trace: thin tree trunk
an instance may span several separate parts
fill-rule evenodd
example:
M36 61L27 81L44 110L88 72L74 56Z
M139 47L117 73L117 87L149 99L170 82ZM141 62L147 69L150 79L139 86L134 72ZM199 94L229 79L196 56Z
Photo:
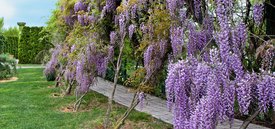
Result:
M253 121L260 112L260 110L257 110L257 111L245 120L240 128L241 129L246 129L248 126L252 121L252 119Z
M112 104L114 97L117 85L119 74L119 73L121 66L122 55L124 47L124 45L123 41L124 41L123 39L121 44L119 56L117 61L117 65L116 67L114 81L113 88L111 96L109 97L108 104L108 108L106 114L106 116L104 124L104 128L107 129L109 125L110 114L112 110Z
M78 111L79 108L83 98L88 92L87 90L76 102L74 105L74 111Z
M135 108L139 103L139 100L137 98L137 92L136 92L128 109L127 110L119 120L115 126L114 129L120 129L122 125L123 125L125 121L128 117L130 114Z
M67 89L66 90L65 95L70 95L72 90L73 84L71 83L69 83L69 85Z

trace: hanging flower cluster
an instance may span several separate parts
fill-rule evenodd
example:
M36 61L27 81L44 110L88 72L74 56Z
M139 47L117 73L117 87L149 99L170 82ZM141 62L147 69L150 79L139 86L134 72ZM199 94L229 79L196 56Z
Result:
M247 33L246 26L243 22L239 22L235 27L231 23L232 13L233 1L218 0L214 1L217 7L215 11L218 21L219 28L218 31L214 29L213 20L209 14L203 20L204 25L200 28L193 22L188 22L188 24L182 24L182 28L187 28L189 36L187 46L186 45L188 57L184 60L181 60L175 63L170 62L168 69L168 73L166 81L166 89L167 105L170 110L174 105L174 128L179 129L189 129L202 128L211 129L216 127L218 123L228 121L232 124L234 117L234 107L235 97L236 97L239 105L239 109L242 114L248 114L251 102L257 100L260 108L261 112L266 112L268 108L273 106L274 96L274 89L269 89L274 86L274 75L269 73L264 77L245 71L242 63L242 59L247 38ZM178 45L175 39L179 37L178 41L184 41L184 37L180 37L174 34L179 32L172 28L176 25L172 24L171 27L171 45L174 55L182 54L182 51L177 53L179 46L184 47L184 45ZM176 10L180 10L177 7L177 1L168 1L167 9L170 13L171 17L177 15ZM194 1L195 16L198 17L200 14L200 1ZM211 42L215 42L219 49L206 50ZM258 16L263 15L260 11ZM193 57L199 57L198 60Z
M257 25L259 26L262 22L263 21L263 17L264 5L262 3L258 3L254 5L253 8L253 17L256 24Z
M44 68L44 73L46 76L49 75L55 75L56 73L56 69L57 69L59 64L58 61L58 57L59 55L61 50L61 46L59 45L57 45L53 50L52 55L50 60L46 65L45 70Z
M251 73L246 73L242 78L234 80L230 80L230 77L226 70L222 70L223 66L221 67L222 62L216 62L208 63L202 62L194 63L194 57L186 60L182 60L176 63L169 65L168 74L166 81L167 104L169 109L174 105L174 127L178 129L187 128L205 128L209 129L213 128L217 125L218 121L222 122L227 120L231 121L231 125L234 117L234 111L235 91L237 97L241 113L246 114L248 113L248 108L252 99L253 85L257 85L257 93L259 105L263 112L267 112L267 107L273 106L269 104L274 104L274 84L275 78L271 75L267 75L257 81L253 80Z
M167 49L167 41L165 40L160 40L156 43L151 45L149 45L144 53L144 67L146 70L146 78L149 79L153 74L155 72L160 68L162 64L162 60L166 53Z

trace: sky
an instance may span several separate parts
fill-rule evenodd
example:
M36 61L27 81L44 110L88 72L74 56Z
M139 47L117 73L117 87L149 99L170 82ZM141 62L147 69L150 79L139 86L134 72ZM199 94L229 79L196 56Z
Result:
M28 26L44 26L47 21L51 15L52 9L54 11L57 0L0 0L0 17L4 17L4 26L5 28L17 26L17 22L26 22L27 27Z

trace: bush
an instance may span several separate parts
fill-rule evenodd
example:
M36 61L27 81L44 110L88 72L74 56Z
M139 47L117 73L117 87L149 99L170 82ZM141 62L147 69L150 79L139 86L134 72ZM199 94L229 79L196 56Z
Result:
M12 55L6 54L1 54L0 57L0 79L4 79L9 78L15 75L16 73L16 66L17 62L16 59L14 59Z
M46 76L46 80L49 81L55 81L56 77L56 71L51 71L53 72L44 72L45 76Z

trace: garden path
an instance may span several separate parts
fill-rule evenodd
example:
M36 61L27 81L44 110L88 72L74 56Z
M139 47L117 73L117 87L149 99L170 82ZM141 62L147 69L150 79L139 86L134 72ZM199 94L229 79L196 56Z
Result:
M172 124L173 122L173 113L168 110L166 106L166 101L160 98L155 97L151 95L146 95L146 100L144 101L144 105L142 109L139 105L135 108L136 110L150 114L154 117L168 123ZM128 107L130 104L132 100L134 93L130 90L123 86L119 85L118 84L114 98L114 101L118 103ZM112 90L113 83L105 80L101 78L98 78L98 81L96 85L91 87L91 89L108 97L111 94ZM232 129L238 129L242 125L242 121L235 119L234 118L234 123ZM268 129L268 128L253 124L249 124L248 128L246 129ZM230 128L229 124L222 124L224 125L219 124L217 128L218 129L228 129Z

